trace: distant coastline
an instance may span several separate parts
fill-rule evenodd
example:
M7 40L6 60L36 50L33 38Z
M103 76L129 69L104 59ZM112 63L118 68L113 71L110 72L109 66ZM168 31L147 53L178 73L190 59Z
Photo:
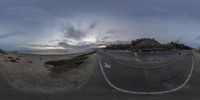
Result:
M90 52L94 50L90 49L87 49L89 50L24 50L12 51L13 53L26 54L41 55L62 55L77 54L81 54L86 52Z

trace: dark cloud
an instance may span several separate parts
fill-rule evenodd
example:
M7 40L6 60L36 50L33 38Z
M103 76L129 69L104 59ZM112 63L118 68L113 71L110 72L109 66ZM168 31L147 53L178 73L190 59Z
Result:
M28 34L25 32L12 32L10 33L5 34L1 35L0 34L0 39L4 39L15 36L19 35Z
M59 42L58 45L64 48L71 48L72 46L65 42Z
M85 27L88 27L88 30L85 31L84 29L84 31L80 29L79 29L74 25L68 23L65 25L64 26L63 32L65 37L65 38L69 38L80 39L84 37L88 34L90 34L87 32L91 31L91 30L96 28L97 26L97 21L94 21L87 26ZM77 26L81 26L79 22Z
M111 37L109 36L105 36L97 38L97 41L105 41Z
M95 22L92 22L89 28L92 29L96 28L97 26L97 21L93 21Z
M108 36L106 36L101 39L104 40L111 38Z
M67 24L63 31L64 33L65 38L69 38L80 39L80 38L85 36L86 32L85 34L83 31L76 29L73 25Z

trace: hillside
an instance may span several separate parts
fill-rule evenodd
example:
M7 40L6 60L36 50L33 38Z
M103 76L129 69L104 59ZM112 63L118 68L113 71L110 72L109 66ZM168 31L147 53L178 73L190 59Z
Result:
M154 39L148 38L140 38L142 39L132 40L131 45L131 47L129 48L134 49L141 49L156 48L161 48L162 47L161 43L160 43Z
M164 44L163 44L156 40L152 38L142 38L140 39L132 40L130 44L113 44L109 45L104 49L117 50L139 50L137 49L144 50L149 50L147 49L154 50L190 50L194 49L182 43L176 42L172 42L174 41Z

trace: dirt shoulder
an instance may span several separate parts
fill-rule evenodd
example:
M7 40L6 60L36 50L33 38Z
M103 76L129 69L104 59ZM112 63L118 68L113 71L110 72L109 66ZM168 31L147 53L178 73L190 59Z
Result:
M94 64L95 54L89 55L88 54L86 59L81 59L81 61L78 61L73 65L73 64L70 63L70 65L75 66L73 67L68 69L59 73L53 73L52 71L52 67L55 67L55 66L51 65L51 67L47 67L46 62L51 61L56 61L63 60L74 59L74 58L71 54L70 57L66 55L60 56L62 55L56 56L50 56L44 55L46 56L38 55L18 54L0 54L0 67L4 70L9 81L15 88L25 91L33 91L45 93L50 93L58 91L70 91L78 87L86 81L92 72L94 67ZM65 67L69 67L69 65L63 65L61 66L56 66L57 69L57 67L59 68L64 66ZM73 55L76 56L78 55Z

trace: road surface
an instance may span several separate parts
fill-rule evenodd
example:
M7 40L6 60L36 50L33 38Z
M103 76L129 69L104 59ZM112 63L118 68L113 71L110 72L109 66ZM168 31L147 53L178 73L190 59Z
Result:
M69 92L60 92L53 94L38 93L28 92L24 92L17 90L13 89L8 83L2 73L0 75L0 100L103 100L101 99L108 100L167 100L200 100L200 71L199 60L193 53L189 51L185 51L178 55L178 52L151 53L142 53L135 55L134 53L114 51L99 51L95 54L97 59L96 58L95 68L92 75L89 78L81 87L73 91Z

